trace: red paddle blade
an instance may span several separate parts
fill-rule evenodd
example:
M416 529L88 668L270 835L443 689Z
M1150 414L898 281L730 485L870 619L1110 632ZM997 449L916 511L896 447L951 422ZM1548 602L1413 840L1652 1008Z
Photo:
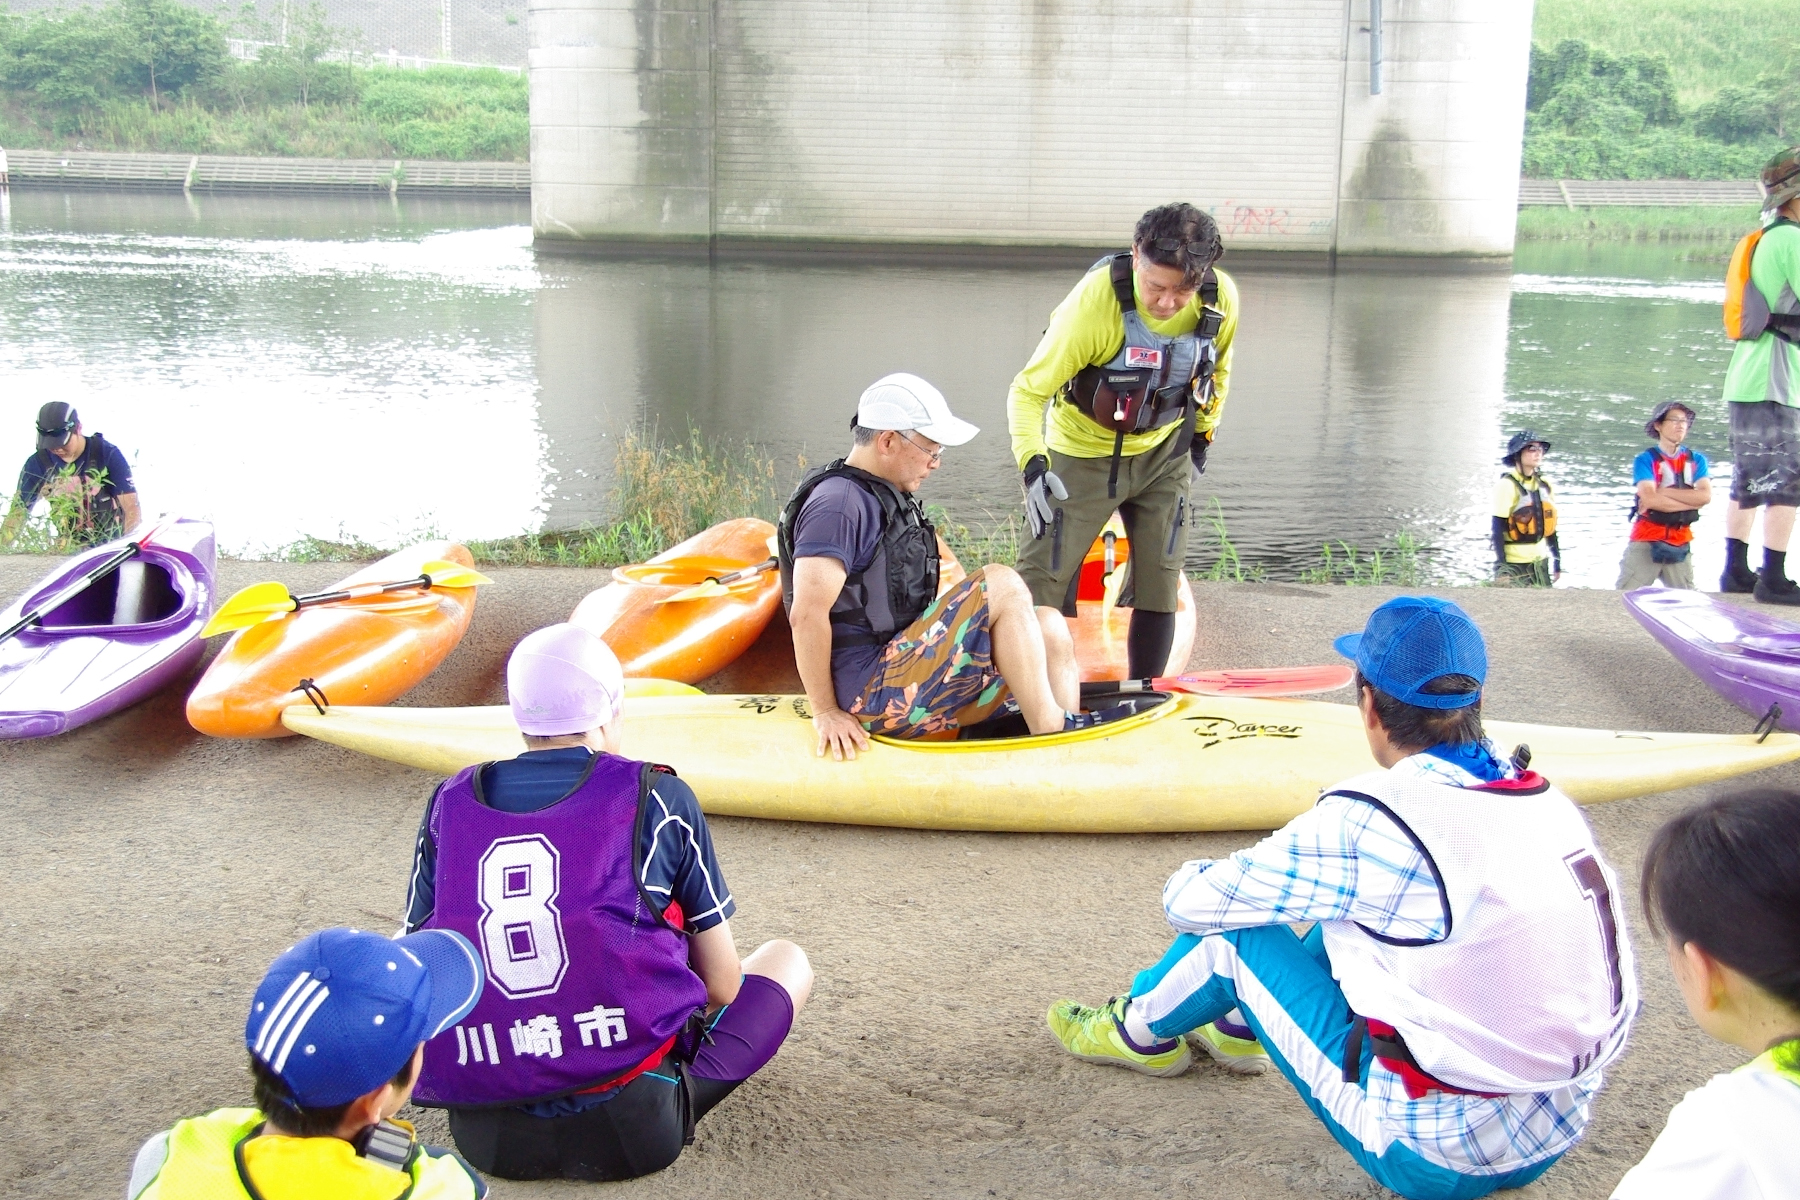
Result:
M1346 665L1318 665L1286 668L1260 669L1243 669L1187 674L1153 679L1152 686L1157 690L1176 691L1208 695L1286 696L1311 694L1332 691L1348 686L1354 678L1354 669Z

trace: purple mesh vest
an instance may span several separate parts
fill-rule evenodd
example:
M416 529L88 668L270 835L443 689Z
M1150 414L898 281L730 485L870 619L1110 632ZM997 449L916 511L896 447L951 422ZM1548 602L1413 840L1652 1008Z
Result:
M487 983L480 1001L461 1024L428 1042L414 1101L434 1107L511 1106L585 1089L631 1071L679 1032L706 1000L704 984L688 966L687 941L641 892L636 875L637 827L653 769L633 760L597 753L586 777L567 797L544 809L515 815L490 808L479 798L479 767L467 768L441 786L429 825L437 847L435 908L423 927L455 930L471 940L484 959Z

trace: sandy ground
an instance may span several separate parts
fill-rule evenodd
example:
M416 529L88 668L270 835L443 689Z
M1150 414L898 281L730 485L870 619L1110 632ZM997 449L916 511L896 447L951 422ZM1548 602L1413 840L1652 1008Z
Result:
M664 1174L610 1189L620 1196L1091 1196L1122 1188L1146 1196L1222 1193L1250 1199L1384 1195L1329 1138L1278 1074L1238 1080L1206 1064L1175 1080L1154 1080L1068 1059L1045 1032L1043 1010L1059 996L1103 1000L1159 955L1169 935L1157 905L1161 880L1185 858L1224 855L1258 835L1103 837L937 833L717 819L714 833L740 911L733 925L741 947L790 936L813 955L818 991L779 1058L706 1120L694 1147ZM180 689L56 740L0 744L0 810L9 815L0 921L0 1190L19 1198L117 1195L140 1140L183 1116L249 1100L241 1033L249 998L267 963L300 934L326 925L397 926L416 821L434 778L299 738L241 743L209 740L186 727ZM1494 655L1487 710L1494 718L1616 728L1746 731L1752 722L1691 679L1626 616L1615 593L1467 591L1457 596L1486 628ZM1695 1031L1634 911L1645 1004L1630 1050L1599 1099L1588 1139L1523 1196L1600 1197L1645 1150L1681 1094L1743 1057ZM1203 630L1193 663L1207 668L1331 661L1329 637L1358 627L1385 592L1272 585L1199 586ZM525 569L496 572L463 646L406 702L436 706L499 702L505 654L526 631L563 618L603 573ZM1660 821L1699 796L1675 793L1597 807L1590 814L1614 865L1633 887L1642 846ZM277 575L295 586L324 586L344 572L332 566L227 565L226 589ZM0 595L16 595L49 565L44 559L0 559ZM568 1195L584 1185L495 1184L496 1197ZM438 1113L412 1111L427 1133L446 1139ZM1788 767L1759 781L1800 786L1800 768Z

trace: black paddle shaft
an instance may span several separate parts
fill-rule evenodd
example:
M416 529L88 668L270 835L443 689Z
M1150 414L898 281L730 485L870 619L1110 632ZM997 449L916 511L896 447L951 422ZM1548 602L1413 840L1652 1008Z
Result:
M140 543L133 542L127 545L89 571L80 581L65 588L52 598L50 602L22 616L0 633L0 641L8 640L30 626L39 623L44 615L72 599L94 583L115 570L140 552Z

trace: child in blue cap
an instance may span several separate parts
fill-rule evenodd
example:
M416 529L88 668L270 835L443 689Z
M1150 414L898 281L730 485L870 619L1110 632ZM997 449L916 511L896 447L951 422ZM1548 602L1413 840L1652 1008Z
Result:
M488 1192L480 1177L452 1153L414 1142L411 1125L391 1119L409 1101L427 1042L455 1025L475 1006L484 988L479 956L468 940L451 931L429 930L394 939L338 927L312 934L278 957L258 987L245 1028L256 1108L226 1108L183 1121L150 1139L138 1153L128 1188L128 1200L239 1196L266 1197L327 1196L345 1200L478 1200Z
M1260 1073L1272 1060L1340 1143L1376 1181L1409 1199L1465 1200L1536 1179L1582 1135L1604 1067L1622 1051L1638 1000L1617 886L1579 809L1540 776L1500 757L1483 733L1479 706L1488 663L1481 633L1457 605L1430 597L1402 597L1376 608L1363 632L1338 638L1337 649L1356 663L1357 702L1377 769L1326 790L1314 807L1256 845L1222 861L1188 861L1164 885L1163 906L1177 936L1161 962L1137 975L1128 993L1095 1008L1061 1000L1047 1014L1051 1031L1074 1056L1165 1077L1188 1069L1191 1043L1235 1073Z

